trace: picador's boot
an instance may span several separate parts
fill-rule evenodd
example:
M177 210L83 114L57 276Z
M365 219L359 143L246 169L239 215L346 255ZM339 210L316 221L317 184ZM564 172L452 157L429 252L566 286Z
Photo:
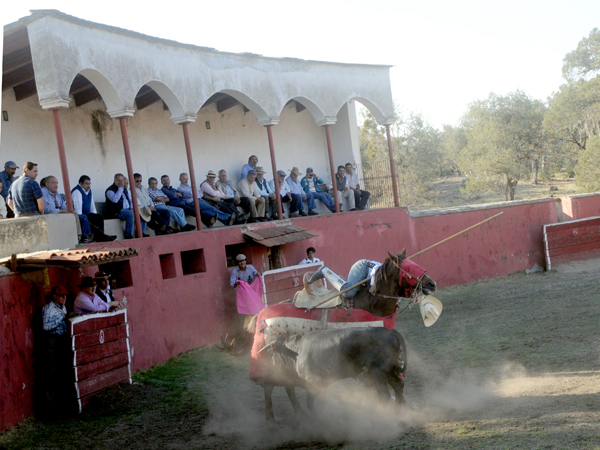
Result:
M309 284L311 284L320 279L326 278L325 277L325 275L323 273L323 269L327 268L325 266L321 266L317 271L313 272L313 273L309 281Z

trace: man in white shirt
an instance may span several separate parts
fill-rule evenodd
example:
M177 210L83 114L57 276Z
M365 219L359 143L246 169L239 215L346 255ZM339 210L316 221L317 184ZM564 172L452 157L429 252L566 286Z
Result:
M84 236L83 242L106 242L115 240L117 236L106 235L104 232L104 220L102 216L97 213L93 196L91 189L91 181L90 177L86 175L82 175L79 180L78 185L73 188L71 192L74 210L75 213L79 215L82 231L86 228L84 221L88 220L92 235Z
M249 170L247 176L238 183L237 187L242 197L246 197L250 199L251 213L251 218L249 222L261 221L265 221L265 200L261 195L256 184L256 170Z
M322 261L314 256L316 251L314 247L310 247L306 249L307 256L308 257L302 260L302 261L298 263L299 265L316 263Z
M347 182L348 187L353 190L355 199L355 204L358 210L364 210L368 200L370 196L370 192L363 190L361 190L357 173L353 171L353 167L351 163L346 163L345 168L345 175Z
M302 205L302 200L300 196L292 197L289 186L285 181L286 173L282 170L277 170L277 181L279 185L281 199L282 203L290 203L290 211L292 210L291 206L294 205L296 212ZM270 182L271 187L275 192L275 179ZM293 216L292 216L290 212L290 217L293 217L297 216L297 213Z

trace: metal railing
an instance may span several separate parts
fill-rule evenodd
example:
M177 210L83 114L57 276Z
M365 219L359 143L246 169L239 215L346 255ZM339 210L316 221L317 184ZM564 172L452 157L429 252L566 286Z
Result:
M370 192L369 204L371 208L377 208L394 207L394 197L389 159L388 160L376 161L363 162L362 169L362 177L364 189ZM400 186L400 181L398 178L398 186ZM397 170L397 178L399 173Z

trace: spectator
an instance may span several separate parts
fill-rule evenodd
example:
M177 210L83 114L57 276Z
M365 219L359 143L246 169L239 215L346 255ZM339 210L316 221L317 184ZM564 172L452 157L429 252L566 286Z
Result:
M75 300L74 305L74 312L77 314L85 314L97 312L107 312L118 308L123 304L118 301L114 301L106 303L95 293L97 288L96 284L91 276L82 277L81 283L78 287L81 289Z
M251 222L266 220L265 215L265 199L263 198L258 190L256 183L256 170L249 170L246 177L239 182L237 187L241 195L250 199L251 213Z
M345 168L345 176L347 180L347 186L354 192L355 202L356 207L360 210L364 210L370 196L370 192L363 190L361 190L357 173L353 171L353 167L351 163L346 163Z
M111 289L109 282L110 275L107 274L101 271L99 271L94 274L93 280L96 284L96 293L100 299L107 303L114 302L115 300L114 296Z
M115 174L113 184L106 189L105 194L106 199L105 216L108 219L118 218L125 222L125 239L134 239L134 226L135 222L132 202L128 186L128 182L122 173Z
M237 206L241 207L245 214L249 214L251 212L250 199L246 197L240 197L239 193L232 187L231 182L227 178L227 171L221 169L218 174L219 181L215 183L224 195L223 200L226 201L233 201L233 203L237 208Z
M238 287L239 281L243 281L251 284L260 275L256 269L251 265L247 265L245 255L239 253L236 257L238 267L234 268L230 277L230 284L232 288Z
M23 169L23 176L13 182L9 191L8 198L8 205L14 212L16 217L29 216L41 214L43 215L44 205L43 195L40 187L35 180L38 174L38 167L36 163L30 162L26 162Z
M298 263L299 265L316 263L317 262L321 262L321 260L320 259L315 257L314 254L315 256L316 251L314 247L310 247L306 249L307 257Z
M144 210L150 215L147 222L142 218L142 232L145 233L147 225L154 230L156 235L172 234L175 230L170 225L171 213L166 209L157 209L146 188L142 187L142 176L138 173L134 173L134 179L136 192L141 215Z
M44 330L54 335L65 335L67 332L67 326L66 322L67 310L65 305L68 293L64 287L60 286L55 286L51 291L51 301L42 308L42 325Z
M265 200L266 210L266 215L269 220L277 219L277 206L276 195L274 189L270 185L264 178L264 174L265 172L262 167L256 167L256 183L258 190L261 195Z
M0 219L6 219L8 214L6 204L3 196L1 194L0 197ZM0 189L2 189L3 185L3 183L4 182L0 181Z
M318 213L314 210L316 207L312 193L307 193L302 189L301 184L298 178L301 174L297 167L293 167L289 176L286 180L287 185L288 184L293 200L290 206L290 218L298 216L297 208L301 216L307 216L302 201L306 200L308 205L309 210L308 215L318 215ZM297 198L301 199L298 203Z
M206 176L206 180L200 185L204 200L214 205L219 209L230 214L235 217L234 223L245 223L250 216L248 213L241 213L237 208L235 204L235 198L230 198L226 199L224 194L215 183L216 179L215 171L209 170Z
M294 208L295 212L299 210L303 207L302 203L302 199L300 196L292 197L290 192L289 185L285 181L286 173L281 170L277 170L277 181L279 185L281 199L282 203L290 203L290 212L292 209L292 204L295 203ZM275 192L275 179L270 182L271 187Z
M78 185L73 188L71 192L74 210L75 213L79 215L82 231L83 243L95 241L100 242L107 242L115 240L117 236L104 234L104 218L97 212L91 188L91 181L90 177L86 175L82 175L79 179ZM84 230L90 228L92 234L85 234ZM87 220L88 224L84 225Z
M157 186L158 182L156 178L150 177L148 180L148 194L153 201L154 205L157 210L167 210L171 216L179 226L181 231L193 231L196 227L187 223L185 217L185 213L183 209L168 205L169 199L162 190L159 190Z
M215 207L202 198L203 196L202 191L198 189L198 200L201 213L206 215L209 217L216 215L217 219L226 226L232 225L236 219L236 215L233 214ZM187 205L194 208L193 201L193 194L191 186L189 186L189 177L187 173L182 173L179 178L180 182L180 186L176 190L182 194L182 198Z
M356 211L355 202L354 191L347 186L347 179L345 173L344 166L340 165L336 174L337 190L337 198L340 205L340 210L347 211Z
M168 197L169 201L169 206L179 207L183 209L186 215L195 217L196 215L194 207L187 205L183 198L183 194L179 192L174 188L170 184L170 179L168 175L161 176L162 192Z
M43 196L44 204L44 214L70 213L68 212L66 203L62 196L58 192L58 181L56 177L52 176L47 176L41 180L40 184ZM84 234L91 234L89 232Z
M335 213L335 200L328 194L321 191L318 184L324 184L324 181L316 175L311 167L306 169L306 175L301 181L301 185L304 190L306 194L312 194L314 198L319 200L333 213Z
M14 161L7 161L5 164L5 170L0 173L0 181L2 184L0 189L0 193L4 201L8 200L7 199L8 193L12 184L15 179L14 175L17 169L19 168ZM14 217L13 211L9 209L5 215L4 213L4 218L10 218Z
M247 177L248 171L252 170L256 170L257 165L258 161L258 157L255 155L251 155L248 160L248 164L245 164L242 168L240 180L242 180Z

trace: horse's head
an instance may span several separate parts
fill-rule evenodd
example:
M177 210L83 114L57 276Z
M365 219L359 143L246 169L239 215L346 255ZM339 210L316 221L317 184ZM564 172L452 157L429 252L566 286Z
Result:
M388 273L393 270L398 274L394 276L390 274L388 279L393 279L398 280L399 292L399 297L412 297L415 292L421 292L425 295L429 295L436 291L436 282L428 276L424 268L406 257L406 248L402 252L392 255L388 253L388 257L382 265L382 271Z

